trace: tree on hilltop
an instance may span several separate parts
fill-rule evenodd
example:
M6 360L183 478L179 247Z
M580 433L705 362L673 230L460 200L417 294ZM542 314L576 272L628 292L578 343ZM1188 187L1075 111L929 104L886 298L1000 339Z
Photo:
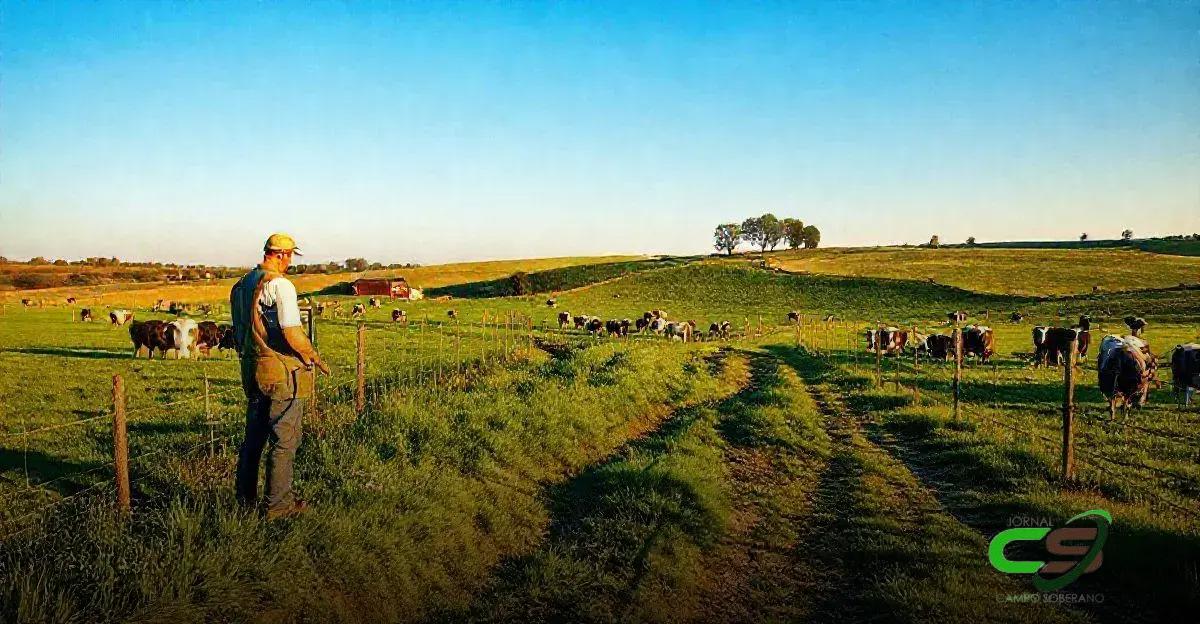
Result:
M782 224L776 216L770 213L761 216L759 219L760 226L762 230L762 250L765 252L768 246L773 252L783 237L784 233Z
M803 237L804 247L807 249L814 249L819 246L821 238L821 232L817 227L810 225L803 228Z
M800 219L790 218L786 218L781 221L783 231L783 235L791 249L796 249L802 246L804 242L804 231L805 227L803 223Z
M742 230L740 225L735 223L717 225L714 232L715 248L719 251L724 251L727 255L731 255L741 241L743 236Z

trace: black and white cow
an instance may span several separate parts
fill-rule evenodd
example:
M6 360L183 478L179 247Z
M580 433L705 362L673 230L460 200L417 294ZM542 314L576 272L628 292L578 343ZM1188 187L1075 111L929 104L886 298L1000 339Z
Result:
M1140 337L1143 333L1148 323L1143 318L1134 316L1126 316L1123 320L1124 322L1129 328L1133 336Z
M1115 419L1117 401L1123 402L1123 412L1127 414L1130 408L1138 408L1146 402L1150 383L1155 381L1157 364L1148 343L1138 336L1128 336L1108 335L1100 342L1097 364L1099 389L1109 401L1111 418Z
M1173 350L1171 360L1173 389L1177 398L1182 400L1183 406L1189 406L1193 390L1200 389L1200 344L1189 343L1179 345Z

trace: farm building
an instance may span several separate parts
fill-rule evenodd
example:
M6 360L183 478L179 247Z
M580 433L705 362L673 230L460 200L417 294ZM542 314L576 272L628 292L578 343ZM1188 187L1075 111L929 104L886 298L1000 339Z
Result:
M411 289L404 278L364 278L353 281L352 286L354 295L361 296L370 295L409 299Z

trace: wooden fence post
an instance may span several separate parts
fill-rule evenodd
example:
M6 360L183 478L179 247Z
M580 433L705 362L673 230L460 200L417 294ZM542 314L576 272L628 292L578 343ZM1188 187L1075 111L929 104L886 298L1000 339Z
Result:
M1074 413L1074 395L1075 383L1074 374L1075 362L1078 345L1078 337L1071 341L1065 364L1064 375L1064 393L1062 409L1063 422L1062 433L1062 479L1068 481L1075 479L1074 460L1073 427Z
M963 357L963 346L962 333L956 322L953 331L953 340L955 351L955 362L952 386L953 402L953 417L955 421L960 420L961 416L960 396L961 386L961 380Z
M128 448L125 394L123 379L119 374L113 377L112 397L113 409L113 450L115 479L118 509L124 513L129 513L131 504L131 494L128 457Z
M204 406L205 420L209 430L209 454L210 458L216 455L215 446L215 424L211 417L210 394L210 384L206 369L203 371L204 393Z
M359 322L357 328L357 346L356 379L355 410L357 415L361 415L365 408L365 323Z
M919 360L919 346L914 342L913 367L913 404L915 405L919 404L920 397L919 386L920 377ZM917 335L917 327L913 326L912 334L915 338Z
M875 362L877 386L881 387L884 382L882 370L882 325L877 330L875 340Z

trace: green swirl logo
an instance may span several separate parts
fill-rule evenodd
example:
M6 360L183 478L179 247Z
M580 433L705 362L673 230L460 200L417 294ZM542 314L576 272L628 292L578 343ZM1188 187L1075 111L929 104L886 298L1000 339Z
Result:
M1107 539L1112 521L1111 515L1106 510L1097 509L1084 512L1069 519L1064 526L1056 529L1044 527L1025 527L1008 529L996 535L989 544L988 557L992 566L1000 572L1011 574L1033 574L1033 586L1041 592L1052 592L1063 588L1075 581L1083 574L1093 572L1100 568L1103 559L1102 550ZM1005 554L1006 547L1015 542L1028 542L1043 541L1046 552L1059 557L1072 557L1076 559L1058 559L1051 561L1011 560ZM1072 526L1078 523L1088 522L1093 526Z

